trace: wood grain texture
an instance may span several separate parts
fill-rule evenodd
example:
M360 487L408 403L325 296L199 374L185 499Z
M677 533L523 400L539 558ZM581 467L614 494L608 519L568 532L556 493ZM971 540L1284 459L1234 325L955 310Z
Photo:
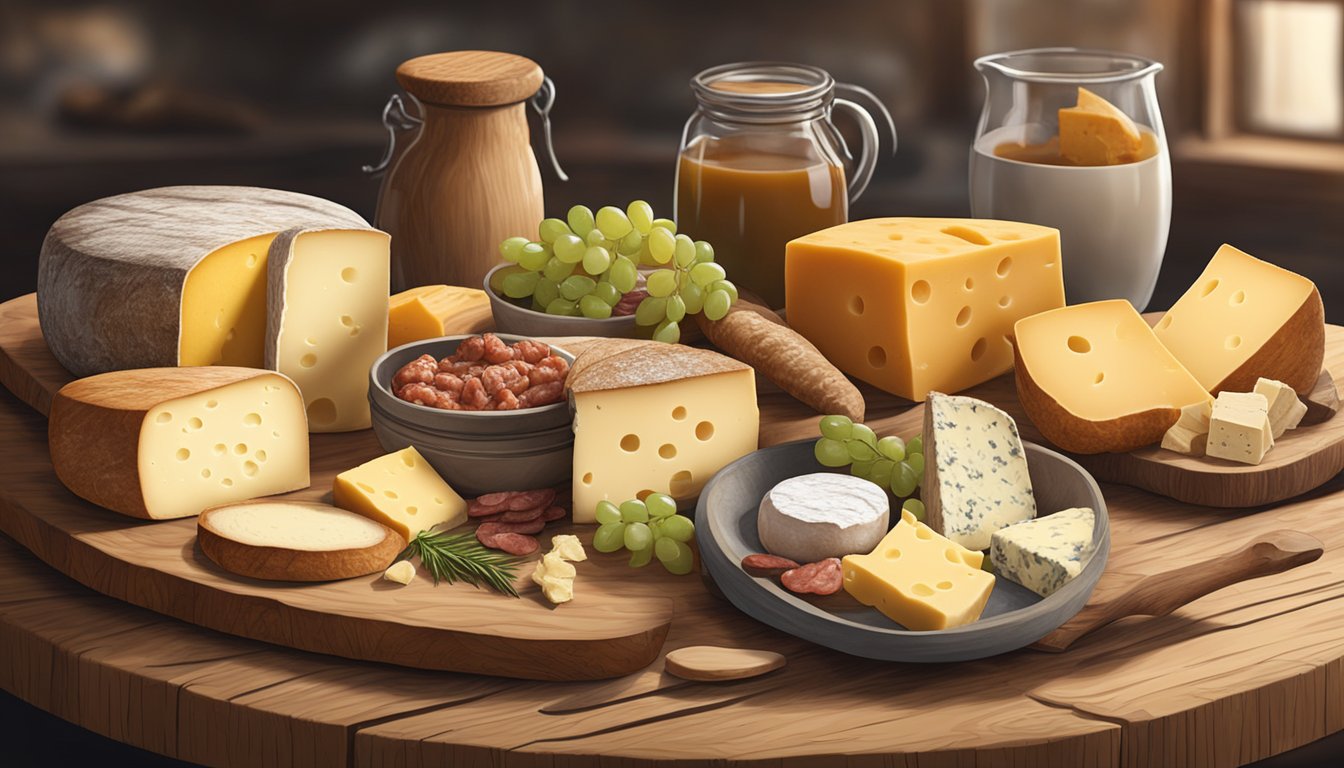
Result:
M420 56L403 62L396 70L397 82L420 101L439 105L465 107L487 107L513 104L529 98L541 87L543 76L541 68L530 59L513 54L490 51L454 51Z
M665 657L665 672L686 680L706 682L719 682L757 677L785 666L787 660L783 655L770 651L714 646L689 646L670 651Z

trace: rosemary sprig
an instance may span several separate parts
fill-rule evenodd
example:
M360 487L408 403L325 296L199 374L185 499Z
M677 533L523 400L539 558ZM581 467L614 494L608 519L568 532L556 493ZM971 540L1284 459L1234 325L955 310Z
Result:
M516 597L520 597L513 583L516 569L523 560L483 547L472 532L455 534L420 531L396 559L401 560L416 556L430 573L436 586L441 580L451 584L459 580L480 588L483 583L501 592Z

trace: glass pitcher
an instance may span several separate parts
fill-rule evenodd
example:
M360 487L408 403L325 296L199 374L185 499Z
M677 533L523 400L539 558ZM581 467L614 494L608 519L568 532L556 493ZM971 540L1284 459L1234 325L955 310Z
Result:
M1047 48L996 54L979 58L974 64L985 80L987 92L970 158L970 195L974 217L1022 221L1054 227L1061 231L1062 263L1067 299L1070 304L1107 299L1127 299L1141 312L1151 299L1166 248L1171 210L1171 166L1154 83L1162 64L1140 56L1072 48ZM1068 165L1060 150L1058 110L1077 105L1082 87L1124 112L1139 131L1139 149L1112 165Z
M683 130L676 178L675 217L679 231L712 244L731 281L760 295L772 308L784 305L784 245L794 238L847 221L849 204L864 191L873 173L879 148L878 128L870 112L853 101L835 96L837 92L856 95L872 103L890 128L893 153L896 140L894 125L885 107L866 89L836 82L825 70L805 65L756 62L721 65L701 72L690 83L699 104ZM852 112L862 133L862 144L856 161L830 119L834 107Z

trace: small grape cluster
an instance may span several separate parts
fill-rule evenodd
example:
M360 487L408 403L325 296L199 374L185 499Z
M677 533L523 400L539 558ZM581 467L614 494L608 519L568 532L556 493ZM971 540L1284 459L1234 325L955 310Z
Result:
M715 262L712 245L677 233L675 221L655 217L650 204L638 199L625 209L606 205L595 213L583 204L571 207L565 220L547 217L539 225L539 242L515 236L500 243L501 257L515 266L500 271L498 290L511 299L531 299L530 309L556 315L604 319L612 316L626 295L640 287L640 267L654 267L643 280L645 295L634 310L637 325L653 327L653 339L674 344L680 339L680 323L688 316L702 312L710 320L722 319L738 297L738 289L727 279L723 267Z
M596 518L599 526L593 537L593 545L599 552L610 553L624 548L632 553L629 563L630 567L644 567L656 556L668 571L677 575L685 575L693 569L694 555L688 543L694 536L694 523L689 518L678 515L675 499L665 494L652 493L643 500L632 499L618 505L606 500L599 502L596 508Z
M917 435L908 441L896 436L887 436L879 439L871 428L839 414L822 417L820 424L821 438L814 444L814 454L818 462L826 467L839 468L848 466L851 475L869 480L894 494L898 498L907 499L902 506L921 520L924 515L924 507L920 499L910 498L920 486L925 464L921 437Z

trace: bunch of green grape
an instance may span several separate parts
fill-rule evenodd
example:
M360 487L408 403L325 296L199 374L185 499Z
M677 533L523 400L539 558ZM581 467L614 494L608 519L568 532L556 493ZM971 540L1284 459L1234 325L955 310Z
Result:
M688 543L694 535L694 524L689 518L678 515L675 499L665 494L653 493L643 500L633 499L618 505L606 500L599 502L596 508L596 518L599 526L593 537L593 545L599 552L610 553L624 548L632 553L629 563L630 567L644 567L656 556L668 571L677 575L684 575L692 570L694 559L693 553Z
M637 325L653 327L653 339L674 344L680 339L680 324L686 316L702 312L711 320L722 319L738 297L738 289L727 279L723 267L715 262L712 245L677 233L675 221L655 217L650 204L637 199L624 210L614 206L601 207L596 213L580 204L569 209L566 219L546 218L539 225L539 241L514 236L500 243L501 256L515 266L499 271L499 289L511 299L531 299L531 309L551 314L599 319L609 318L624 296L637 288L641 267L659 267L648 273L644 287L648 294L634 310Z
M898 498L912 497L921 484L925 463L922 447L922 438L918 435L906 441L897 436L877 437L873 430L864 424L857 424L845 416L832 415L823 417L820 422L821 437L814 446L814 454L818 462L824 466L833 468L848 467L851 475L869 480L890 491ZM922 519L924 511L923 504L917 499L909 499L903 506Z

